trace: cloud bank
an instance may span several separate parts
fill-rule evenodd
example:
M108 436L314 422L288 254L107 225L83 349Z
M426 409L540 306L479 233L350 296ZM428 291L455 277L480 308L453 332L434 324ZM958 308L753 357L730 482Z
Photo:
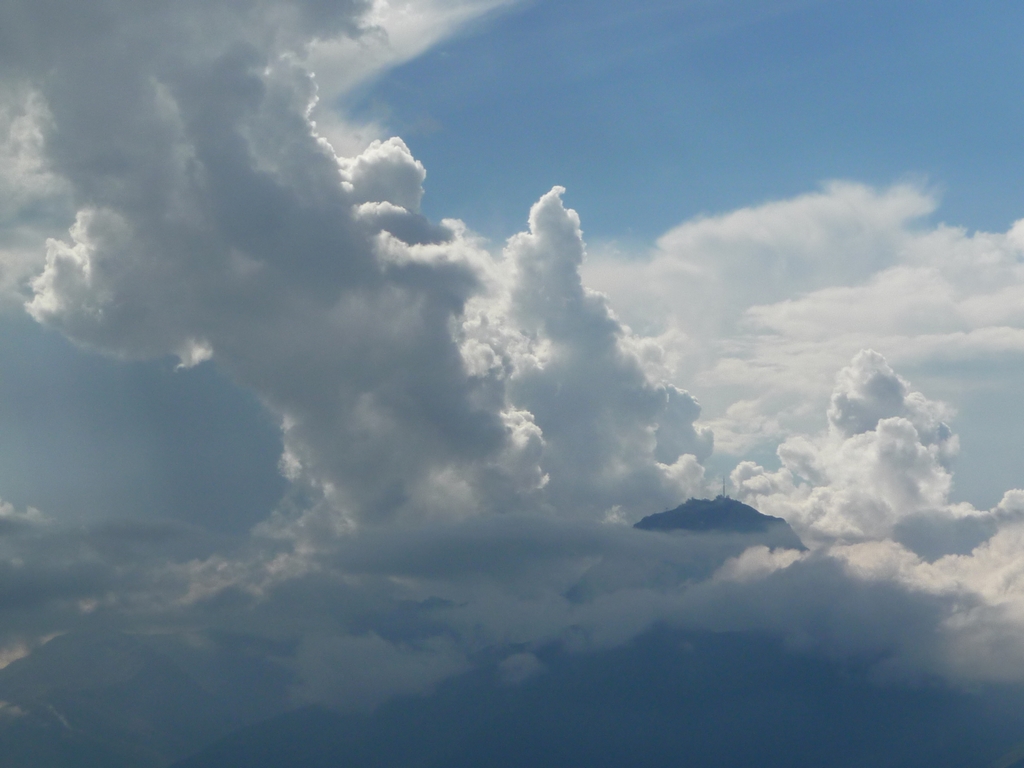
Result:
M882 191L847 182L834 182L815 193L687 222L663 235L650 253L629 261L601 255L584 267L585 282L607 294L621 317L634 328L664 340L673 369L668 378L684 380L701 398L719 450L738 457L758 446L773 446L790 433L816 430L832 388L833 376L861 349L875 349L899 368L909 368L952 397L986 386L993 391L1014 388L1021 355L1020 297L1022 289L1020 224L1003 233L974 232L928 221L939 205L934 194L920 186L903 184Z

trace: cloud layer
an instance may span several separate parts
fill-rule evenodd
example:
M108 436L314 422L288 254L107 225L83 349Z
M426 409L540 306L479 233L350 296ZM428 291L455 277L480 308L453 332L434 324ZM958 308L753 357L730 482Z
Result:
M774 446L791 431L806 432L818 428L836 374L860 349L876 349L900 369L909 368L948 397L964 399L981 386L1000 391L1013 388L1021 357L1020 295L1022 290L1020 225L1004 233L974 232L928 221L939 205L933 193L914 185L899 185L882 191L851 183L831 183L816 193L687 222L665 234L651 253L630 261L601 256L584 268L585 281L608 295L620 316L633 327L663 339L675 376L701 397L718 449L738 457L755 448Z

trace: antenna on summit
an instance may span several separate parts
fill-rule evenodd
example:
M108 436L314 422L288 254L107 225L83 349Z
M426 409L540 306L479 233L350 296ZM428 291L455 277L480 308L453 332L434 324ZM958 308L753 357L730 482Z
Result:
M726 492L726 479L724 475L723 474L722 481L722 496L726 498L728 498Z

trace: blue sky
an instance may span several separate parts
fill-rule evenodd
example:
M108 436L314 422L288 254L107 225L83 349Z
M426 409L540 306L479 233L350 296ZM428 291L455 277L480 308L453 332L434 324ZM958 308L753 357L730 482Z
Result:
M934 186L943 201L935 217L971 229L1004 230L1024 212L1024 159L1017 130L1024 108L1015 96L1024 77L1024 56L1016 39L1024 11L1012 2L708 2L674 3L573 2L528 2L499 14L388 73L346 101L356 114L379 116L403 136L428 169L424 210L434 218L456 215L499 239L519 230L522 216L511 215L555 183L566 186L591 238L648 241L684 219L802 193L836 177L884 186L910 177Z

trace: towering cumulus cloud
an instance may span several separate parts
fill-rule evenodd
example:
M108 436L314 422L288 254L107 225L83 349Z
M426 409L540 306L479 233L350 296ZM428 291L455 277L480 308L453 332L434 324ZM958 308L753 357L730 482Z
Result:
M900 519L952 509L947 499L951 489L949 462L958 450L958 440L941 418L947 417L945 406L910 390L908 383L896 374L878 352L862 351L839 373L828 412L828 432L816 438L792 437L779 447L778 454L784 467L772 474L750 462L740 463L732 477L743 494L765 509L773 509L801 528L808 536L835 539L890 538Z
M693 428L700 409L689 394L647 376L635 341L614 318L602 297L584 290L578 272L585 251L577 216L563 207L557 190L543 197L530 214L530 231L512 239L498 260L479 246L459 221L433 225L418 213L425 171L400 139L374 142L355 158L338 157L309 117L317 96L311 73L297 59L306 40L315 35L362 35L363 7L357 4L254 4L241 14L227 8L96 8L87 19L101 31L53 55L58 71L29 82L52 116L46 135L53 172L68 182L77 212L69 238L51 238L27 308L33 317L87 346L128 359L175 354L186 367L212 358L280 418L285 437L284 472L319 496L318 521L336 528L400 518L449 518L502 509L535 510L572 516L633 515L675 503L699 489L712 437ZM41 44L57 47L59 30L40 29ZM132 38L132 23L162 39Z

